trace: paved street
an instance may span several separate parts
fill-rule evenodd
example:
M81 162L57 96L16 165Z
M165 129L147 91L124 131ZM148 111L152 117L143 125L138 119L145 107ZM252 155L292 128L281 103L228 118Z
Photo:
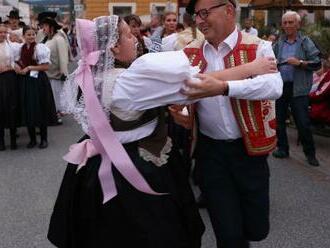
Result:
M19 149L15 151L6 150L0 154L0 248L49 248L53 247L46 238L49 219L54 202L65 167L65 163L61 158L66 152L70 144L74 143L81 135L80 127L70 118L65 118L63 126L49 128L49 149L41 150L37 148L31 150L24 148L28 141L25 129L19 129L20 136L18 140ZM292 144L291 159L277 160L270 158L271 175L271 231L268 239L257 244L253 244L253 248L330 248L330 138L315 136L320 160L322 166L318 168L313 168L307 165L301 151L301 147ZM203 239L203 248L216 248L210 224L204 209L201 213L208 228ZM290 135L291 143L295 143L296 135L296 130L290 129Z

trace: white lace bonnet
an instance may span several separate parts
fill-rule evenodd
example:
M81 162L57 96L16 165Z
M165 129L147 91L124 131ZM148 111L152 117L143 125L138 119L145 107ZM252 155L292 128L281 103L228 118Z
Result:
M110 78L109 76L111 71L114 67L115 58L110 48L114 47L119 38L118 27L119 17L115 15L103 16L93 19L93 21L84 19L76 19L76 28L78 45L80 49L81 58L84 58L93 51L101 51L98 61L95 66L92 66L92 72L94 79L94 84L95 90L104 110L108 117L110 112L109 105L109 101L101 101L109 92L106 94L103 93L103 86ZM77 70L71 74L70 74L66 82L65 82L61 100L65 112L72 114L79 124L81 125L84 132L88 134L89 128L87 115L85 107L83 95L79 95L79 88L76 79ZM111 90L111 87L107 87L107 90Z

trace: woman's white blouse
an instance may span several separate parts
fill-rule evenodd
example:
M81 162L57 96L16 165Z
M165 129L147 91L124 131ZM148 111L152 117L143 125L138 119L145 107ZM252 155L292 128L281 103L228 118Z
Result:
M183 51L170 51L172 52L155 53L151 53L143 55L133 62L131 66L117 77L114 87L112 97L112 106L125 110L143 110L170 104L187 104L193 101L188 100L186 96L180 93L180 91L184 86L184 81L193 78L194 75L198 73L198 68L190 66L188 58Z
M35 54L35 58L38 64L50 64L50 49L44 44L39 43L39 44L36 45Z

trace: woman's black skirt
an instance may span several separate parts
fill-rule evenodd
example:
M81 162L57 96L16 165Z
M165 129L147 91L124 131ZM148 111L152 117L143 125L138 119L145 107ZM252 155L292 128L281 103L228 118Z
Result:
M0 73L0 128L14 128L20 125L19 96L18 79L14 71L10 71L6 72Z
M27 76L19 76L21 102L22 120L22 125L32 127L37 126L43 126L56 125L57 121L55 104L53 95L49 80L45 72L39 72L38 78Z
M69 164L66 170L55 205L49 226L48 239L56 246L62 248L130 248L134 247L153 248L197 248L201 246L201 237L204 231L204 226L195 203L192 191L182 165L182 160L178 152L172 150L168 164L158 167L144 160L139 156L136 142L124 146L136 166L154 190L158 192L166 192L170 194L159 196L149 195L138 191L127 182L115 168L113 170L118 192L117 196L105 204L101 204L103 198L98 177L98 172L100 164L100 156L96 156L88 160L86 166L76 173L77 165Z

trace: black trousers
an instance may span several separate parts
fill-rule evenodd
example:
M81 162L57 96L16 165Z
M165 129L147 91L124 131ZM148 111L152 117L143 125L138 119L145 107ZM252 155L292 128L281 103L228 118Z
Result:
M268 235L269 229L269 169L267 161L267 156L261 156L251 157L246 154L242 139L238 139L230 142L212 139L203 135L200 135L197 148L197 158L198 162L201 166L201 189L204 195L213 228L216 238L218 248L244 248L249 247L249 241L259 241L263 239Z
M48 137L47 132L48 134L47 130L47 126L46 125L42 125L39 127L40 131L40 137L41 141L47 141L47 135ZM30 141L35 142L36 142L36 132L35 127L28 127L27 130L28 128L28 132L30 139Z
M276 108L277 128L278 148L288 153L289 151L289 147L287 135L286 130L286 121L289 105L291 110L295 123L297 127L299 137L302 144L304 152L306 156L315 156L315 149L313 137L312 132L310 126L310 120L308 112L309 102L308 96L303 96L293 97L293 82L284 82L283 89L283 93L281 97L276 101Z

